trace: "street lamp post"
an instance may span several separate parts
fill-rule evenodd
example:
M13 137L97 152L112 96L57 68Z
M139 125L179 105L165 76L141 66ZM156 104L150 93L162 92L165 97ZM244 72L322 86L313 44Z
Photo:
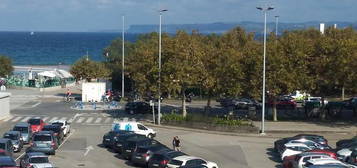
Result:
M274 26L276 26L275 31L275 35L278 36L278 25L279 17L277 14L275 17L275 21L276 25Z
M162 25L162 14L167 11L169 11L165 9L161 9L159 12L159 71L158 76L159 74L158 89L158 97L159 95L158 102L158 125L162 124L161 123L161 45L162 41L161 37L162 31L161 29Z
M123 14L122 19L122 94L121 96L123 100L124 98L124 88L125 88L124 86L125 84L124 79L125 81L124 72L125 64L124 64L125 48L125 17Z
M265 72L266 74L266 25L267 15L267 11L275 9L272 7L257 7L257 9L263 11L264 13L264 45L263 62L263 83L262 100L262 116L261 127L260 134L264 135L265 133L265 127L264 129L265 123L265 89L266 81L265 81L266 76Z

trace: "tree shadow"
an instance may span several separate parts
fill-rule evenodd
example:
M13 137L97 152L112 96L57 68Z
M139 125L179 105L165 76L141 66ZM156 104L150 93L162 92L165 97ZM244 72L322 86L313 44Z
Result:
M282 164L282 162L279 155L274 149L275 148L267 148L266 150L266 154L267 154L269 159L274 162L278 164L274 167L278 168L282 168L281 162Z

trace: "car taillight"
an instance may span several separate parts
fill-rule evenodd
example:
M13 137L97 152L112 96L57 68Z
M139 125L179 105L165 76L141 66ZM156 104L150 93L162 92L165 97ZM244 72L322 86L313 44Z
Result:
M54 147L55 145L54 141L53 143L52 141L51 146Z
M26 168L31 168L32 165L28 163L26 166Z
M168 162L168 160L164 160L159 163L162 165L166 165Z
M28 144L31 146L35 145L31 142Z
M150 155L146 153L141 156L145 157L148 157Z

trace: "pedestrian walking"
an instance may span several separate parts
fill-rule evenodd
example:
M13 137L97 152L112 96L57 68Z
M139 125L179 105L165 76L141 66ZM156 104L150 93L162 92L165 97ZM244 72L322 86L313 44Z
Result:
M179 140L178 136L175 136L173 139L173 143L172 141L173 145L173 149L176 151L181 151L180 146L181 146L180 143L180 138Z

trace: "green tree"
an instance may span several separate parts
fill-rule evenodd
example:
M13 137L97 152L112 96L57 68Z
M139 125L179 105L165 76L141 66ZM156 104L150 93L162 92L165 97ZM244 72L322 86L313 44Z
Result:
M76 79L77 80L81 80L86 79L84 80L90 81L93 79L104 78L108 78L110 74L110 72L103 63L90 60L86 57L82 57L74 63L75 64L71 67L70 72Z
M0 55L0 77L5 77L11 74L12 74L13 70L14 70L13 68L11 59L9 57L3 56Z

